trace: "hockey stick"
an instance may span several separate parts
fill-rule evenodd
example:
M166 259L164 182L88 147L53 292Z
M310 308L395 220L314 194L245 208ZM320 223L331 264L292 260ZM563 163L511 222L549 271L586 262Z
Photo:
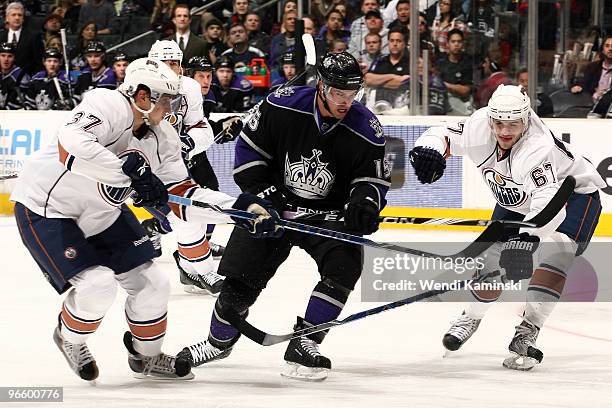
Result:
M70 67L69 60L67 52L67 46L66 29L62 28L60 31L60 34L62 43L63 53L66 71L66 77L68 84L68 91L69 103L73 104L72 103L73 94L72 90L70 72Z
M395 308L422 300L453 290L458 290L479 279L490 276L485 274L483 277L462 281L458 284L458 287L424 292L408 298L377 307L353 314L341 320L335 320L306 328L289 334L281 335L275 335L267 333L255 327L248 322L234 310L230 308L223 308L222 313L224 318L241 333L252 340L262 345L267 346L290 340L294 338L303 336L325 330L335 326L338 326ZM550 222L565 205L572 193L575 187L575 180L572 176L568 176L564 181L555 195L544 209L528 221L539 226L543 226ZM502 226L496 222L491 225ZM488 227L486 231L492 227Z
M20 173L15 172L14 173L2 174L0 174L0 181L2 181L17 178L19 174Z
M280 86L275 92L277 92L294 84L307 73L308 70L316 65L316 50L313 37L309 34L302 34L302 41L304 45L306 57L306 65L303 71L302 71L290 80ZM258 108L261 103L260 101L242 116L241 122L246 123ZM228 129L224 129L214 136L214 143L218 143L225 135Z
M353 244L402 253L423 257L436 258L449 258L453 260L461 258L474 258L483 252L497 241L503 232L503 228L502 224L494 223L487 227L472 243L462 250L457 253L448 255L437 254L401 246L389 243L379 243L363 237L339 231L327 229L299 223L292 221L281 219L276 223L286 229L333 239ZM195 206L208 209L234 217L244 219L253 220L259 217L255 214L245 211L230 209L225 209L206 203L175 195L169 195L169 202L181 205L190 206Z

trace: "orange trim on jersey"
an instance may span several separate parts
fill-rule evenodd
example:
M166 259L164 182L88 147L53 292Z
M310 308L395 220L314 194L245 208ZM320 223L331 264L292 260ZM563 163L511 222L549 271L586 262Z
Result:
M204 239L204 241L194 246L184 247L178 244L178 248L179 254L188 259L196 259L201 258L207 255L210 251L210 246L208 240Z
M74 331L85 332L89 333L94 332L98 328L101 323L101 319L97 321L93 322L87 322L75 319L66 309L65 305L62 306L61 317L63 324L68 328Z
M33 227L31 219L29 215L29 211L28 209L24 207L25 213L28 220L28 223L31 231L37 243L42 251L48 259L51 265L60 276L66 281L64 274L62 273L48 253L38 236L34 228Z
M58 148L59 156L59 160L64 166L66 162L66 161L69 156L69 154L63 147L59 141L58 142Z
M533 275L529 284L531 286L537 286L549 289L560 294L562 293L565 284L566 278L558 273L553 272L546 269L539 268L535 270Z
M182 218L179 205L177 204L168 202L168 205L173 213L178 217L181 219L183 219Z
M128 324L131 332L134 336L140 339L155 338L165 334L167 325L167 319L165 316L162 320L154 324L146 325L140 325L133 323L128 320Z
M592 201L592 197L589 197L589 201L584 213L582 219L580 226L574 238L575 241L577 241L583 226L585 220L588 214L589 209Z
M445 136L446 148L444 155L444 159L446 159L451 156L450 147L450 140L447 136L446 138Z
M197 185L193 180L189 179L188 179L175 186L174 186L169 189L169 193L172 194L179 196L184 196L184 195L188 189L195 187L197 187Z
M501 295L502 294L502 290L473 290L472 293L478 298L484 301L488 302L497 300Z

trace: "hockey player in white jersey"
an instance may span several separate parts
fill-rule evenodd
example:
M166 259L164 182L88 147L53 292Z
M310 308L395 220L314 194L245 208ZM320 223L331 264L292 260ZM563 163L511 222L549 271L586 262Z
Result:
M556 138L530 107L530 99L522 87L500 85L491 97L487 107L477 111L464 122L444 127L431 127L419 137L409 155L420 183L433 183L443 175L446 158L451 155L467 156L477 167L497 202L491 219L521 220L533 217L548 204L565 178L571 175L577 180L576 187L565 208L548 225L539 229L517 228L509 230L502 241L491 248L481 275L498 272L505 273L506 279L516 281L530 278L524 315L509 346L510 356L505 359L503 365L509 369L529 370L542 361L544 355L535 345L540 330L561 295L566 278L574 259L586 249L599 218L601 206L598 190L606 185L594 167L588 160L572 151L570 146ZM501 291L472 291L475 299L455 322L443 338L444 347L452 351L459 349L477 329L488 307L501 296ZM533 269L533 254L539 248L539 265Z
M197 187L189 178L181 158L179 137L163 117L169 112L171 96L178 94L180 87L179 78L162 62L146 58L134 61L127 69L125 81L118 90L98 89L90 91L72 112L72 118L60 128L54 141L31 158L23 169L11 197L15 203L15 216L22 240L46 278L60 295L67 291L53 338L73 371L84 380L94 380L98 375L98 367L85 342L97 329L115 297L118 283L128 294L124 308L129 330L123 335L130 367L137 378L187 379L194 378L188 366L161 352L167 324L167 306L170 288L167 276L152 263L153 247L144 230L124 203L133 193L135 206L164 206L168 200L168 191L227 208L245 209L261 215L255 223L244 224L239 220L234 221L261 236L274 231L274 220L265 209L266 202L243 194L237 200L225 194ZM204 222L227 222L230 218L216 212L173 205L171 209L183 219Z
M150 209L156 219L143 221L143 225L161 255L161 234L174 230L177 236L178 249L172 254L179 270L179 277L185 291L189 293L205 293L217 295L223 282L223 277L215 273L215 264L213 260L213 251L207 237L207 225L196 223L186 223L175 216L166 209ZM148 56L162 61L167 65L179 76L181 84L181 93L172 100L172 112L165 118L173 126L180 136L183 158L186 164L195 156L207 150L214 141L214 134L211 126L204 116L200 84L192 78L183 75L181 64L183 53L175 41L163 40L154 43L149 52Z

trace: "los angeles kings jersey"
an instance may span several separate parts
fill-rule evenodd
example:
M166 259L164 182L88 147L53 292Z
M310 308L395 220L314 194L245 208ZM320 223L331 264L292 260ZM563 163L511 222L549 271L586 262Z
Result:
M309 87L289 87L270 94L256 109L237 140L234 173L235 182L245 191L257 192L270 185L281 188L293 210L342 211L353 189L366 186L381 210L386 204L385 196L390 184L389 169L385 162L385 140L382 126L374 114L360 103L355 102L342 120L323 118L318 109L316 101L316 89Z
M71 117L58 131L52 143L35 154L25 165L11 196L11 200L21 203L37 214L48 218L73 218L87 236L94 235L108 228L119 215L119 209L132 193L130 178L122 172L123 158L131 152L138 152L145 157L152 170L168 188L169 192L228 208L234 203L235 199L225 194L198 187L189 177L180 153L180 141L177 134L168 122L163 121L136 136L132 130L134 118L129 100L118 91L99 88L87 93L82 103L73 109ZM228 217L214 212L172 205L172 209L181 219L212 223L229 221Z
M565 178L570 175L576 178L576 193L589 194L606 185L593 164L555 136L532 110L527 131L509 151L500 157L497 141L490 126L486 107L477 111L464 122L450 125L446 127L432 127L422 134L414 145L434 148L442 154L466 156L477 166L484 181L499 205L509 210L524 214L528 220L547 205Z

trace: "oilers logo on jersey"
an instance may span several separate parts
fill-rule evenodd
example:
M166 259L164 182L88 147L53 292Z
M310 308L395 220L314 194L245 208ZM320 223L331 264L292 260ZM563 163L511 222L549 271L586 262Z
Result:
M308 158L301 156L301 160L296 162L290 162L288 152L285 161L285 184L295 195L309 199L322 199L326 197L331 189L334 181L334 176L328 168L328 163L324 163L319 159L323 151L314 149L312 151L313 155Z
M97 183L97 188L99 193L104 200L111 205L119 207L131 196L134 190L130 187L116 187L108 185L101 183ZM129 153L138 150L129 149L125 151L118 154L117 156L121 159L125 158ZM141 151L140 153L145 159L147 166L151 166L150 165L145 155ZM145 167L137 170L140 175L144 174Z
M483 177L499 204L505 207L519 207L527 200L527 196L523 189L512 180L512 178L502 175L494 169L488 168L483 170Z

